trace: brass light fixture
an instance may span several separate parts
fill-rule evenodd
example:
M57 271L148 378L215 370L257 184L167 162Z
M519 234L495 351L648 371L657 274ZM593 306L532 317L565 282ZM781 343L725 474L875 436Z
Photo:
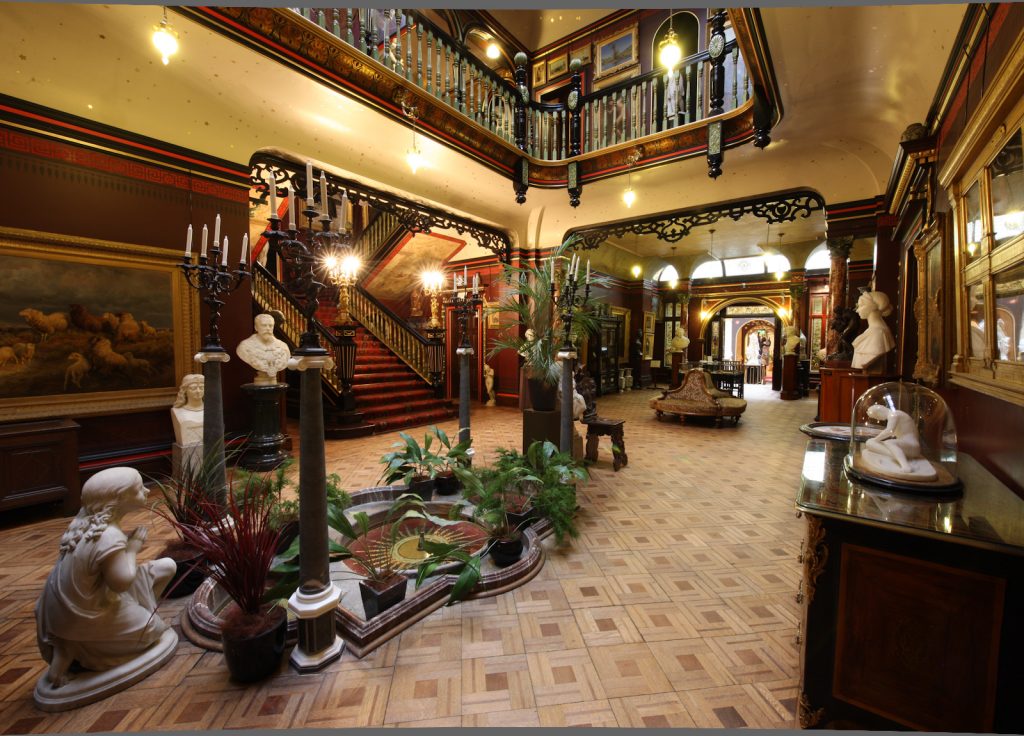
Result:
M631 208L637 199L636 194L631 185L631 177L633 168L640 159L640 150L635 150L627 157L628 170L627 187L622 196L623 201L627 208Z
M678 65L682 58L682 49L677 36L674 30L673 23L674 11L670 11L670 26L668 32L659 43L658 54L659 63L668 70L672 70Z
M431 309L431 319L429 325L429 329L439 329L442 327L439 316L439 296L442 290L444 279L443 273L436 271L427 271L422 274L422 281L424 293L429 297Z
M403 113L412 120L412 132L413 136L412 147L407 151L406 160L411 170L414 175L419 171L417 170L427 164L427 161L420 151L417 142L416 125L418 118L418 112L416 106L408 106L404 99L402 101Z
M169 65L169 57L175 54L179 50L178 35L169 22L167 16L167 10L164 6L163 13L163 18L159 25L154 27L154 31L151 37L152 42L161 55L162 64Z

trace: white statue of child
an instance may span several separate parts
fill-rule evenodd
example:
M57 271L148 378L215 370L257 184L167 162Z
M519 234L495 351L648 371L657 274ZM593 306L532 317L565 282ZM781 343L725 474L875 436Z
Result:
M42 657L50 664L40 683L56 690L67 684L69 669L74 661L87 670L98 672L129 665L159 642L173 650L177 637L164 636L169 627L155 613L160 595L176 571L176 563L168 557L140 564L135 560L147 537L144 526L125 534L120 525L125 514L146 504L146 492L140 473L133 468L117 467L104 470L91 477L82 488L82 507L60 540L59 555L36 606L37 640Z

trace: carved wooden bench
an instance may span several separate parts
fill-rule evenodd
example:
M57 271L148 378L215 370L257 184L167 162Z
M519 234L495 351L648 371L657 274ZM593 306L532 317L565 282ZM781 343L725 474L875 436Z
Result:
M658 419L667 413L682 416L705 416L715 418L716 426L720 426L723 417L732 418L735 425L746 408L747 402L743 399L734 398L714 388L707 373L701 370L690 370L684 377L682 382L678 388L664 391L661 397L651 400L650 407L655 409Z

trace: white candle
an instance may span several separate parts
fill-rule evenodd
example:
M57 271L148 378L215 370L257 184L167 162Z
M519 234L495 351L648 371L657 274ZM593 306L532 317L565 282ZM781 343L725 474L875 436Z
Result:
M240 258L240 262L243 266L247 264L247 254L249 242L249 238L248 233L244 233L242 241L242 249Z
M215 219L214 235L213 238L213 242L215 246L220 242L220 237L221 219L218 213Z
M550 273L550 279L553 283L554 279L555 271L554 256L549 257Z
M313 200L313 183L312 166L311 162L307 161L306 166L306 197L308 206L312 208Z
M343 231L346 230L347 222L347 214L348 202L347 193L343 192L338 208L339 222L339 231Z
M187 230L187 237L185 251L185 257L190 259L192 247L193 229L191 223Z
M202 232L201 257L206 258L207 254L208 228L204 223Z
M586 273L585 283L589 285L590 277L590 259L588 258Z
M324 216L325 215L329 215L329 208L327 194L327 181L324 172L322 172L319 180L320 188L321 203Z
M457 291L458 287L457 275L454 271L453 274L453 291Z
M295 230L295 224L294 207L295 203L290 182L286 183L286 193L287 205L289 216L289 229Z
M468 276L468 266L464 266L464 270L463 285L467 287L468 287L469 283Z
M269 200L272 217L276 217L278 213L276 189L276 183L273 175L271 172L268 177Z
M228 258L228 250L229 244L227 236L224 236L223 242L222 257L221 265L226 266Z
M479 274L475 274L473 281L473 290L474 296L477 295L479 288Z

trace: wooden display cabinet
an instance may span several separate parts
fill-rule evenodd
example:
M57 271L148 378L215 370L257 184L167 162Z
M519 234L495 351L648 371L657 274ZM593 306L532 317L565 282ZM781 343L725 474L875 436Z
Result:
M587 367L596 384L598 396L620 391L619 372L619 361L620 349L619 336L621 321L615 318L605 317L599 317L597 331L589 337L587 348Z
M68 419L61 419L0 425L0 511L18 507L50 502L61 501L64 514L69 515L77 513L80 503L77 432L79 425Z

